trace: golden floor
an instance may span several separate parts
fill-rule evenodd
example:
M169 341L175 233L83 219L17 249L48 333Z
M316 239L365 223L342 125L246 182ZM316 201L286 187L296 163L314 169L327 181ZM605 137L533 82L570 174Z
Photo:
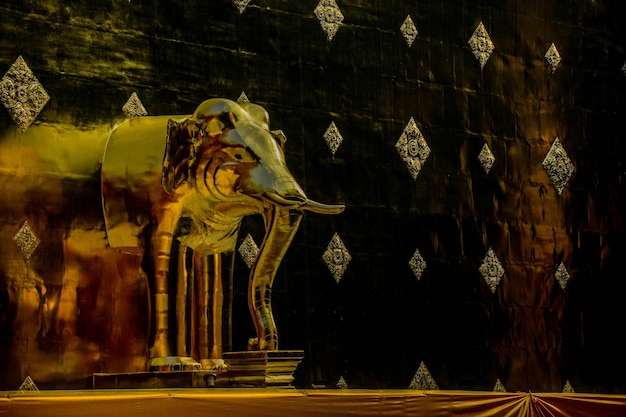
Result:
M124 416L141 417L234 417L251 416L266 417L385 416L418 416L439 417L448 416L511 417L515 416L626 417L626 395L505 393L461 391L371 390L307 390L285 389L191 389L115 390L0 392L0 417L22 417L59 416L68 417Z

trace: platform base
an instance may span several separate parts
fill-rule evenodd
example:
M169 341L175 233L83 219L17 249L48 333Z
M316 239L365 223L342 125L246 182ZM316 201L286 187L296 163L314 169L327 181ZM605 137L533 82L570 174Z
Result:
M223 358L225 366L223 371L197 370L155 371L127 373L99 373L93 374L93 389L142 389L167 388L293 388L294 372L304 356L304 351L300 350L290 351L245 351L224 353Z
M227 367L229 387L282 388L293 388L292 383L294 379L293 374L304 356L304 351L298 350L290 351L252 351L232 352L224 353L223 358Z

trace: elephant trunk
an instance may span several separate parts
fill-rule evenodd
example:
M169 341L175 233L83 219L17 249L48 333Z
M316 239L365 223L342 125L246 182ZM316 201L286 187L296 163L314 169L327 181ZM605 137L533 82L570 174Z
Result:
M344 205L326 205L311 200L287 196L283 197L276 193L266 193L266 199L271 202L264 216L266 233L255 262L251 268L248 293L248 302L258 338L258 344L255 348L262 350L278 350L278 337L271 306L271 291L274 278L282 260L299 226L304 210L325 214L335 214L340 213L345 209Z
M251 268L248 295L248 302L258 338L258 350L278 350L278 337L271 306L271 290L274 278L282 259L290 244L299 226L302 216L302 211L292 209L285 207L272 205L268 210L265 217L266 232L257 257Z

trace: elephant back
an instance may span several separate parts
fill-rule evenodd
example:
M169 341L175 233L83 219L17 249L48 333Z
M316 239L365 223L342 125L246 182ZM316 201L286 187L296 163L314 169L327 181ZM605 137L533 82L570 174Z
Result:
M163 159L165 150L168 121L172 119L183 119L189 116L145 116L127 121L112 132L107 142L102 163L101 174L103 211L109 246L124 252L135 254L143 254L143 245L141 238L143 230L151 222L151 206L153 201L161 197L164 192L161 184Z

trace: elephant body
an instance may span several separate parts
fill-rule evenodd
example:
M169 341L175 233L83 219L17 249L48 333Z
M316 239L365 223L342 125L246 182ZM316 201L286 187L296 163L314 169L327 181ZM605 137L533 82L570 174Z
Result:
M231 284L233 254L243 216L261 214L267 231L255 263L251 267L248 294L250 311L257 331L257 349L276 350L279 344L271 309L271 288L276 271L296 231L304 210L332 214L342 212L343 206L328 206L309 200L287 168L283 151L285 138L281 131L269 131L269 118L264 108L250 103L238 104L226 99L211 99L201 104L191 116L145 116L127 121L111 129L108 125L86 130L65 126L34 125L23 134L16 132L5 134L2 143L4 193L19 197L2 203L8 216L3 228L6 235L27 222L47 249L37 248L29 258L12 250L3 254L0 285L4 285L7 303L0 302L0 311L21 310L18 300L33 282L39 301L31 301L30 310L39 312L38 336L48 333L52 339L79 331L70 324L85 319L85 308L79 309L81 280L102 282L116 277L134 289L134 305L140 309L132 314L136 343L124 342L133 346L133 367L139 362L138 346L146 342L149 369L210 368L222 355L223 287ZM54 261L41 257L51 247L62 255ZM121 330L126 319L120 318L111 326L128 337L128 329ZM25 202L49 195L38 208ZM15 321L0 318L0 325L15 327ZM95 267L98 272L87 277L87 269ZM94 207L101 204L99 216ZM142 287L149 295L144 300Z

